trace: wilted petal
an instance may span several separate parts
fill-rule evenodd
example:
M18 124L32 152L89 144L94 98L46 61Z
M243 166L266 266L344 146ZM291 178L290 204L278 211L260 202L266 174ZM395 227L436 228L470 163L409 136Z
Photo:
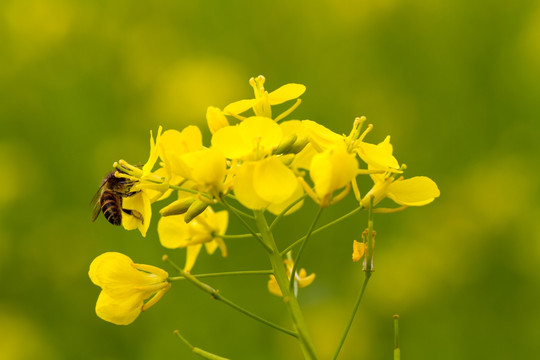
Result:
M187 247L187 249L186 262L184 267L184 271L189 272L193 267L200 252L202 245L200 242L199 244L191 245Z

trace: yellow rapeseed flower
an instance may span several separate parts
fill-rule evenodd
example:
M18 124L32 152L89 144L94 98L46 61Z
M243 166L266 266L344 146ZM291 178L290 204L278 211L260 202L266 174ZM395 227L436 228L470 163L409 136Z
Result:
M94 259L90 266L89 275L91 281L102 289L96 304L96 314L104 320L119 325L127 325L133 322L141 312L146 310L156 303L170 288L171 284L167 281L168 273L161 269L150 265L136 264L127 256L116 252L107 252Z
M233 182L233 188L238 201L248 208L253 209L262 209L272 205L271 210L279 212L279 208L284 208L302 194L298 186L298 182L294 173L288 166L283 163L282 158L271 154L279 145L283 137L281 127L270 118L259 116L255 116L246 119L238 125L226 127L219 130L212 136L212 147L222 152L227 159L238 160L238 165L230 170L235 174ZM299 193L298 197L292 197Z
M271 105L276 105L298 98L306 91L305 85L292 83L284 85L269 94L264 88L264 84L265 80L264 76L261 75L256 78L251 78L249 82L253 89L255 98L237 101L228 105L224 108L223 113L230 115L238 115L252 108L256 116L264 116L272 119ZM285 112L288 114L298 105L293 105L293 107Z
M436 198L440 196L440 192L435 182L429 178L424 176L419 176L405 179L401 176L396 179L397 173L387 172L383 174L369 174L374 182L372 189L365 195L360 204L365 208L369 207L371 199L373 199L373 205L377 204L383 199L387 197L391 199L398 204L405 206L422 206L430 203ZM387 137L384 141L377 145L378 151L383 155L380 157L385 157L392 156L393 149L390 142L390 137ZM372 164L369 169L375 168Z
M344 145L331 147L313 157L310 168L310 175L315 186L315 192L318 198L319 203L323 208L329 205L333 195L334 191L341 189L350 184L357 174L358 164L355 155L347 152Z
M207 252L212 255L219 246L223 256L227 256L227 250L223 239L215 235L224 235L228 225L228 212L224 211L214 212L209 206L204 212L196 217L187 224L184 220L184 214L162 217L158 223L158 232L161 244L167 248L187 248L187 256L184 271L190 271L195 263L203 243Z

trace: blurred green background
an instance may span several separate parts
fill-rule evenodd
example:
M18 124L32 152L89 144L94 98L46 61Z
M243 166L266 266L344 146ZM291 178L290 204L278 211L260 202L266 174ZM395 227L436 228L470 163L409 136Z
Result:
M137 164L147 160L149 130L159 127L180 129L189 124L204 126L207 105L222 106L252 94L247 82L251 76L266 75L268 91L288 82L304 83L308 89L294 118L318 120L337 132L348 132L355 116L366 115L375 128L368 138L375 143L391 133L397 159L408 165L407 176L426 175L438 182L442 195L432 205L374 218L377 235L374 275L342 353L342 359L392 359L392 315L399 314L403 357L410 359L527 359L537 354L540 316L540 219L538 176L540 117L540 2L536 1L289 1L130 1L4 0L0 4L0 359L190 359L196 357L171 333L176 328L195 345L233 359L300 359L298 345L290 338L241 316L186 283L177 283L159 303L128 327L110 325L93 313L99 290L87 277L89 262L105 251L121 251L137 262L157 265L174 272L160 261L162 253L154 221L146 238L110 225L102 218L92 225L88 203L113 162L121 158ZM321 359L330 358L340 337L362 280L361 266L350 261L353 239L358 239L367 219L365 213L311 239L301 265L318 275L315 283L299 295ZM283 325L290 325L279 299L266 293L266 276L207 281L236 302ZM228 241L229 257L201 255L194 272L207 272L270 268L262 249L253 241ZM276 233L282 247L305 232L316 210L311 204L282 223ZM324 214L322 223L337 217L355 206L350 198ZM244 232L237 222L231 220L230 233ZM184 251L167 252L183 264Z

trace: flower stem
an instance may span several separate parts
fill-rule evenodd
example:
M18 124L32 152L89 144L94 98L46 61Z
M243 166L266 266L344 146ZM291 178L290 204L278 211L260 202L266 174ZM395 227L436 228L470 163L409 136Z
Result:
M368 227L367 244L364 263L364 272L365 278L360 292L355 303L351 316L334 355L333 360L336 360L343 345L347 336L356 314L362 299L369 280L371 276L373 269L373 211L372 213L373 205L373 196L370 199L370 205L368 209Z
M399 315L395 315L393 316L394 320L394 360L400 360L400 356L399 339Z
M210 360L228 360L228 359L208 352L199 348L195 347L188 342L188 340L183 337L178 330L175 330L174 333L177 337L189 347L192 352L198 355L203 358Z
M311 235L316 224L319 219L323 209L324 208L320 207L302 243L293 263L293 268L291 272L291 276L289 286L292 291L294 288L295 281L295 277L299 262L301 256L308 240Z
M164 254L164 261L166 261L178 271L180 275L193 284L202 290L210 294L213 299L218 300L224 303L247 316L252 318L277 330L294 337L298 337L298 334L295 332L284 328L267 320L262 318L255 314L245 309L221 295L219 291L213 288L209 285L198 280L196 277L185 271L177 265Z
M363 284L360 292L355 303L351 316L338 346L334 355L333 360L336 360L343 345L347 336L353 321L362 299L368 282L370 277L371 273L365 273L364 283Z
M311 338L309 334L297 299L294 295L289 287L289 279L284 265L282 256L280 254L272 234L270 231L265 217L263 211L254 211L255 219L263 240L271 249L269 253L269 257L274 273L277 282L283 295L283 300L286 305L298 336L298 339L305 358L311 360L317 360L317 356Z
M191 274L194 278L217 277L233 276L244 275L268 275L273 274L273 270L253 270L251 271L241 271L225 272L217 273L195 274ZM182 280L187 279L183 276L179 276L177 277L169 277L168 280L171 281Z
M270 223L269 230L271 231L274 227L282 218L286 213L298 203L304 199L307 195L303 195L294 201L290 204L275 218L271 224Z
M244 234L230 235L213 233L212 236L212 237L216 237L221 238L227 240L242 239L253 238L253 235L251 234Z
M242 217L242 216L238 214L235 208L231 207L223 198L222 203L230 212L234 214L237 218L244 226L263 246L269 254L272 250L263 240L251 227Z
M342 221L360 211L364 209L362 207L358 207L353 210L337 219L314 230L313 230L312 234L315 234L325 229ZM282 256L304 240L307 237L305 236L297 240L290 245L280 253Z

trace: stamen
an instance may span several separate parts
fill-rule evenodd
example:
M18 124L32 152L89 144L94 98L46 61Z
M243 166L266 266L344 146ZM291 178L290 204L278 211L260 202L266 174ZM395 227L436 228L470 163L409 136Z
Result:
M383 174L387 172L384 170L378 170L372 169L374 170L368 169L358 169L357 171L357 175L375 174Z
M280 121L294 111L301 103L301 99L297 99L295 103L287 110L282 113L274 119L276 122L276 123Z
M320 204L320 201L318 197L311 187L307 184L303 177L297 177L298 180L304 189L304 190L316 203Z
M148 309L160 300L166 292L170 289L171 285L171 283L166 283L166 287L159 291L148 301L144 304L143 305L141 311L145 311Z
M139 180L139 179L135 177L122 172L116 171L114 175L118 178L124 178L132 182L135 182Z
M170 286L170 283L165 280L161 282L154 284L142 286L135 286L134 289L141 291L149 292L149 293L158 291L168 286Z
M366 129L358 139L361 141L363 141L363 140L368 133L373 129L373 124L369 124Z
M358 187L357 181L355 177L351 182L352 184L353 192L357 201L360 202L361 202L362 199L360 191Z
M136 167L121 159L121 160L118 161L119 168L118 166L116 167L119 171L124 172L137 178L139 178L143 176L143 170Z
M241 116L241 115L228 112L226 112L225 115L233 116L234 117L240 121L243 121L247 118L243 116Z
M331 200L329 205L332 205L338 202L347 196L349 192L351 187L350 184L346 184L348 185L343 189L344 190L337 195Z
M408 208L408 206L400 206L402 207L394 208L376 208L372 210L374 214L375 213L383 213L381 214L393 213L397 212L402 211Z

